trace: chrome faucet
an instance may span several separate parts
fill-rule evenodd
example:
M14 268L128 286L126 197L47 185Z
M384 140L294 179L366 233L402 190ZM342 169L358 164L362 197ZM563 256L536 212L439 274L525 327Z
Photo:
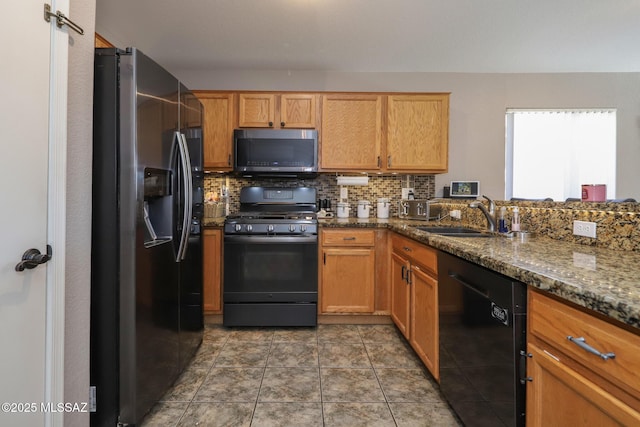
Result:
M487 197L486 195L481 196L489 201L489 209L487 209L482 202L478 201L470 203L468 207L475 208L479 208L485 216L487 220L489 231L493 232L496 231L497 224L496 213L496 207L494 201Z

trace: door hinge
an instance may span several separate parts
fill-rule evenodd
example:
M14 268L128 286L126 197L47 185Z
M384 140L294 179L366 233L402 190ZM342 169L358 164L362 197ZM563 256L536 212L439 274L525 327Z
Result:
M97 408L96 395L96 386L90 386L89 395L89 399L88 406L89 412L96 412Z
M68 18L60 11L52 12L50 4L44 3L44 20L47 22L51 22L51 18L52 16L56 18L56 24L59 29L64 25L66 25L70 28L75 31L80 35L84 35L84 30L78 25Z

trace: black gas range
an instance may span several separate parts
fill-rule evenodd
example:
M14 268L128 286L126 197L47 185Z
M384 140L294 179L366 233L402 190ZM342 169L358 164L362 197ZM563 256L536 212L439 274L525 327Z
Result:
M223 325L228 326L315 326L317 321L318 271L318 225L316 215L316 189L308 187L284 188L276 187L244 187L240 194L240 209L238 213L227 217L224 226Z

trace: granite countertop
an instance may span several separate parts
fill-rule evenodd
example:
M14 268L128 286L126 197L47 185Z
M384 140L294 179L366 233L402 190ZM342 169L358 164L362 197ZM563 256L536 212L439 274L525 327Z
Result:
M416 226L440 225L434 222L410 221L395 219L320 219L320 227L387 228L443 251L453 254L552 294L620 321L635 328L640 328L640 256L640 252L620 251L564 242L544 237L532 237L526 242L499 236L489 238L479 237L459 237L441 236L418 230Z

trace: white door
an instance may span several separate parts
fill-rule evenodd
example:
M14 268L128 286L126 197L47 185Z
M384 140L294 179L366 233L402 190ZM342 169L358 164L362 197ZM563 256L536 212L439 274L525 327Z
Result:
M0 297L0 426L36 426L45 424L45 419L52 420L42 404L51 398L51 357L47 355L47 337L52 338L47 333L47 275L51 273L50 263L18 272L16 266L26 250L33 248L45 253L47 244L51 242L52 225L48 226L49 140L56 141L50 129L50 52L55 50L51 42L55 24L45 23L42 0L3 1L3 14L6 18L0 28L3 42L3 59L0 65L0 92L2 96L0 109Z

